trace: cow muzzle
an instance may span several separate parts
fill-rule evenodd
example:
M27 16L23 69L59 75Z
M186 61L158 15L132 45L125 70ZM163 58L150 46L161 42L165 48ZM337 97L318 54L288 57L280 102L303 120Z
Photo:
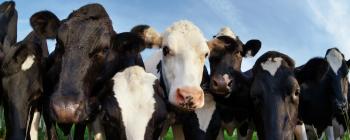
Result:
M204 105L204 93L202 89L198 87L184 87L180 88L177 88L175 92L175 105L179 107L186 110L192 110L203 107Z
M215 94L224 95L229 94L230 91L231 93L231 86L232 86L234 81L226 74L225 75L221 76L223 75L214 76L211 78L210 87L211 92L213 92Z
M51 100L50 105L52 114L51 112L51 115L53 119L60 123L77 123L82 121L86 119L87 114L85 110L85 106L81 101L80 103L75 101L63 100Z

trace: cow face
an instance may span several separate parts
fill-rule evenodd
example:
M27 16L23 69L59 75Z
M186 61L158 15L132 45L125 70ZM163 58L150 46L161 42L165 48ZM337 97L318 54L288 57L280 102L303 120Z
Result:
M332 95L331 93L331 96L333 104L338 111L343 112L347 110L347 100L346 100L348 89L348 79L347 75L349 71L349 68L343 54L336 48L332 48L327 50L325 58L328 63L330 67L330 69L327 75L330 81Z
M283 139L293 139L293 131L297 121L297 117L299 100L299 95L300 91L298 83L294 75L294 61L286 55L282 54L278 52L267 52L258 59L255 64L253 68L253 72L254 78L250 94L253 100L255 108L256 116L255 115L257 129L259 136L259 138L264 139L276 140ZM273 130L275 131L268 131Z
M89 4L71 13L68 18L60 22L55 17L52 13L46 11L37 13L40 18L31 20L34 23L39 23L36 27L43 34L48 34L56 38L57 42L55 50L50 59L55 61L49 70L49 73L53 71L54 73L48 75L58 75L56 81L54 83L49 103L50 107L51 116L55 121L63 123L75 123L87 119L93 108L89 107L95 104L89 98L95 83L96 79L101 73L106 56L111 44L111 39L114 34L111 21L104 8L98 4ZM54 24L49 24L45 25L41 23L45 23L52 20L57 20Z
M204 37L199 29L192 23L188 21L178 21L171 26L160 36L151 28L144 28L144 33L147 38L148 42L154 46L158 46L162 49L161 68L161 72L166 90L168 94L168 98L170 103L178 108L187 110L191 110L202 107L204 104L204 95L203 90L199 87L202 79L203 68L205 59L209 52L209 49ZM140 26L134 29L140 28Z
M239 38L228 28L223 28L218 34L215 38L208 42L210 49L210 54L209 59L211 71L211 76L210 89L212 93L226 96L230 93L235 92L240 86L241 81L243 81L243 77L241 71L241 65L243 57L251 57L255 55L259 50L261 46L261 42L258 40L250 40L244 45Z

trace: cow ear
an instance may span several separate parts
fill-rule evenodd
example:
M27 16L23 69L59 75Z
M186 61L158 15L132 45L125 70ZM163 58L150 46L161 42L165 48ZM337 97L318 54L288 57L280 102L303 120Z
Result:
M314 59L310 59L306 64L295 69L295 74L299 82L302 83L307 80L312 81L318 82L322 80L326 75L329 69L329 65L327 61L325 59L321 58L312 58Z
M56 37L58 29L60 25L60 21L57 17L56 15L49 11L40 11L42 12L38 12L31 16L30 21L30 23L35 32L39 35L46 38L53 39Z
M350 67L350 58L346 63L348 67L349 69Z
M244 55L242 56L249 57L253 57L257 54L261 47L261 42L260 40L252 39L253 40L249 40L248 43L247 41L243 48L243 53Z
M130 32L135 33L143 37L146 43L148 48L161 48L162 40L162 38L158 32L153 28L148 25L136 25L138 26L133 27Z

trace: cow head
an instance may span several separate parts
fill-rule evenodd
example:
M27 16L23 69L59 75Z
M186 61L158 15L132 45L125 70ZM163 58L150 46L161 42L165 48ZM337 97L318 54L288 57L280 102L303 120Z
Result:
M238 89L242 80L241 65L243 57L253 57L259 50L261 46L261 42L258 40L250 40L244 44L241 41L229 28L226 27L221 29L217 36L215 38L208 42L210 49L210 53L209 60L210 64L211 76L210 89L212 93L226 96Z
M294 75L294 62L291 58L284 54L277 52L272 51L264 54L257 60L253 68L253 72L254 78L252 85L250 94L253 100L255 108L256 116L256 124L259 138L266 139L274 140L285 139L293 139L293 131L297 121L298 108L299 100L299 95L300 91L298 83Z
M70 14L68 18L60 22L58 28L50 27L42 25L43 27L37 26L42 29L43 33L57 33L56 37L57 43L55 50L50 56L49 61L49 66L48 77L52 76L55 78L49 78L51 83L53 83L52 89L48 90L51 95L49 100L51 117L58 122L63 123L74 123L83 121L89 118L94 111L98 108L98 89L102 87L104 82L109 79L117 72L129 66L135 65L139 65L143 66L143 62L140 53L145 47L144 37L140 36L138 32L129 32L117 34L113 30L111 21L108 15L102 6L98 4L91 4L84 6ZM44 18L40 21L49 21L53 20L48 12L39 13Z
M197 27L192 23L188 21L179 21L171 25L161 36L153 29L148 26L138 26L133 29L138 30L142 30L145 35L147 43L155 47L159 47L162 49L161 66L161 75L163 79L169 102L178 108L187 110L191 110L202 107L204 104L204 93L200 86L205 59L209 52L209 49L204 37L198 27Z
M332 49L328 49L326 53L325 58L328 63L330 67L330 69L327 75L330 81L332 96L333 101L332 101L335 106L337 110L343 112L347 110L347 98L346 100L348 89L348 77L347 77L349 70L349 66L348 66L343 54L336 48L330 48Z
M100 4L90 4L84 6L70 14L66 20L59 21L53 13L46 11L36 13L36 18L31 19L31 22L37 30L43 35L51 36L56 39L57 43L54 52L51 54L49 59L50 65L48 76L52 76L56 75L56 78L50 92L50 97L49 101L51 117L58 122L63 123L75 123L87 119L91 111L90 105L94 104L89 98L95 83L96 79L100 74L103 68L104 61L111 46L111 37L116 34L113 30L111 21L105 9Z

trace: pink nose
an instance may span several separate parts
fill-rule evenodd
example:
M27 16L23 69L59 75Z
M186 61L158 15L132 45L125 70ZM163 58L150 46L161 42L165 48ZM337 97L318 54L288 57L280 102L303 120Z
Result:
M197 108L201 108L204 104L204 93L202 89L201 88L191 87L181 87L183 88L178 88L176 91L176 104L181 107L185 109L192 110Z
M229 79L228 76L213 76L211 79L210 88L217 93L227 94L229 92L230 88L230 87L233 83L232 79Z

